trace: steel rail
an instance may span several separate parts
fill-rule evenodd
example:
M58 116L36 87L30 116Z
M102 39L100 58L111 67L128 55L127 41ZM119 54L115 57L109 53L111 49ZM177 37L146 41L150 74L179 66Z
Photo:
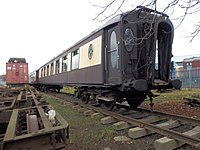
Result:
M184 122L191 123L196 125L200 125L200 120L188 117L178 115L172 114L165 112L156 111L150 112L152 111L148 110L142 108L138 108L135 110L141 111L146 113L150 113L150 114L162 116L173 119L179 120Z
M116 119L125 121L130 124L136 125L144 128L155 132L165 136L170 137L184 143L194 146L198 148L200 148L200 139L183 134L175 131L160 127L157 126L140 120L129 117L120 114L114 113L116 112L109 111L99 108L93 108L95 107L85 105L88 109L93 109L91 110L97 111L105 115L111 116ZM85 106L84 105L80 105L83 106Z
M167 118L179 120L187 123L191 123L195 125L200 125L200 120L198 119L191 118L189 117L183 116L172 114L165 112L155 111L151 111L147 109L141 108L137 108L135 109L134 110L135 111L142 112L152 114L150 115L155 115L165 117ZM121 104L117 104L117 106L119 106L123 108L125 108L129 110L133 110L134 109L132 109L127 105Z
M84 107L91 110L98 112L107 116L111 116L116 119L125 121L130 124L145 128L146 129L153 131L157 133L168 137L176 140L193 146L197 148L200 148L200 139L183 134L178 132L154 125L143 121L116 113L117 112L108 111L104 109L97 107L92 106L87 104L83 104L80 102L76 102L76 105L79 105L80 107ZM190 120L194 120L194 119L186 117L180 116L175 115L161 112L158 112L154 111L156 112L151 112L151 114L158 115L158 114L164 116L172 118L172 117L177 120L179 119L179 117L183 120L187 121ZM139 108L135 110L138 110L148 112L150 113L150 111L143 109ZM129 106L124 105L123 108L129 107L130 111L131 110ZM63 100L63 99L56 96L55 97L61 100ZM198 124L199 124L199 120L194 121ZM73 103L70 101L69 101L69 102Z

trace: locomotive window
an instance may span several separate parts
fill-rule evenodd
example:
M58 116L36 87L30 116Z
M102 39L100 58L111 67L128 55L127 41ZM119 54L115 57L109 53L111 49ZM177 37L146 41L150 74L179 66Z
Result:
M111 64L112 68L118 68L118 46L116 32L114 31L112 31L110 38L110 50L108 51L112 54L110 55L111 57Z
M134 39L133 32L131 28L126 28L124 32L124 41L125 49L129 52L131 52L133 49L134 43Z
M75 50L77 51L72 52L72 61L71 59L72 63L71 64L73 65L71 66L72 68L72 70L77 69L78 69L79 65L79 50Z
M56 62L56 69L55 67L56 71L55 74L58 74L59 72L60 65L60 61L58 59Z
M62 59L62 72L66 72L67 70L67 56L64 56Z

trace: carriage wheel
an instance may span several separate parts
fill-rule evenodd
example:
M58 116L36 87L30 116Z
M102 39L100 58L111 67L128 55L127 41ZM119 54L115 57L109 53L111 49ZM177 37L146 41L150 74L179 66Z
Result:
M116 103L116 101L106 102L108 101L104 101L101 103L101 107L102 107L109 111L113 110L114 107Z
M102 101L104 100L100 101L101 106L107 110L110 111L112 111L115 106L117 100L117 96L115 96L113 101Z
M90 96L91 95L86 94L88 95L84 95L81 97L81 101L86 104L88 104Z

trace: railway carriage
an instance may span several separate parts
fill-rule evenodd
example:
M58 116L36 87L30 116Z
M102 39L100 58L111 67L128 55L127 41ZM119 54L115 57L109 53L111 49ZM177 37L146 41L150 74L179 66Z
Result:
M29 79L28 74L28 63L26 63L26 59L24 58L10 58L6 64L6 84L10 86L19 86L21 85L28 84Z
M167 15L141 6L140 6L133 10L116 16L86 37L38 69L37 72L38 86L48 89L53 88L59 90L61 89L63 85L71 85L76 86L76 96L82 99L86 104L90 100L101 102L104 102L109 109L112 109L115 103L126 101L134 108L141 104L148 95L151 101L153 96L151 89L163 89L176 87L180 88L181 84L180 80L170 81L170 72L172 52L172 47L174 32L173 26Z

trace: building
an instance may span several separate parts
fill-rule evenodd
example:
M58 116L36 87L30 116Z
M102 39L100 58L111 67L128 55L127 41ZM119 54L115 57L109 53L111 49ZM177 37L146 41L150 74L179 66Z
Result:
M200 68L200 57L193 57L191 58L187 58L183 60L183 68L189 70L193 69L194 68Z

